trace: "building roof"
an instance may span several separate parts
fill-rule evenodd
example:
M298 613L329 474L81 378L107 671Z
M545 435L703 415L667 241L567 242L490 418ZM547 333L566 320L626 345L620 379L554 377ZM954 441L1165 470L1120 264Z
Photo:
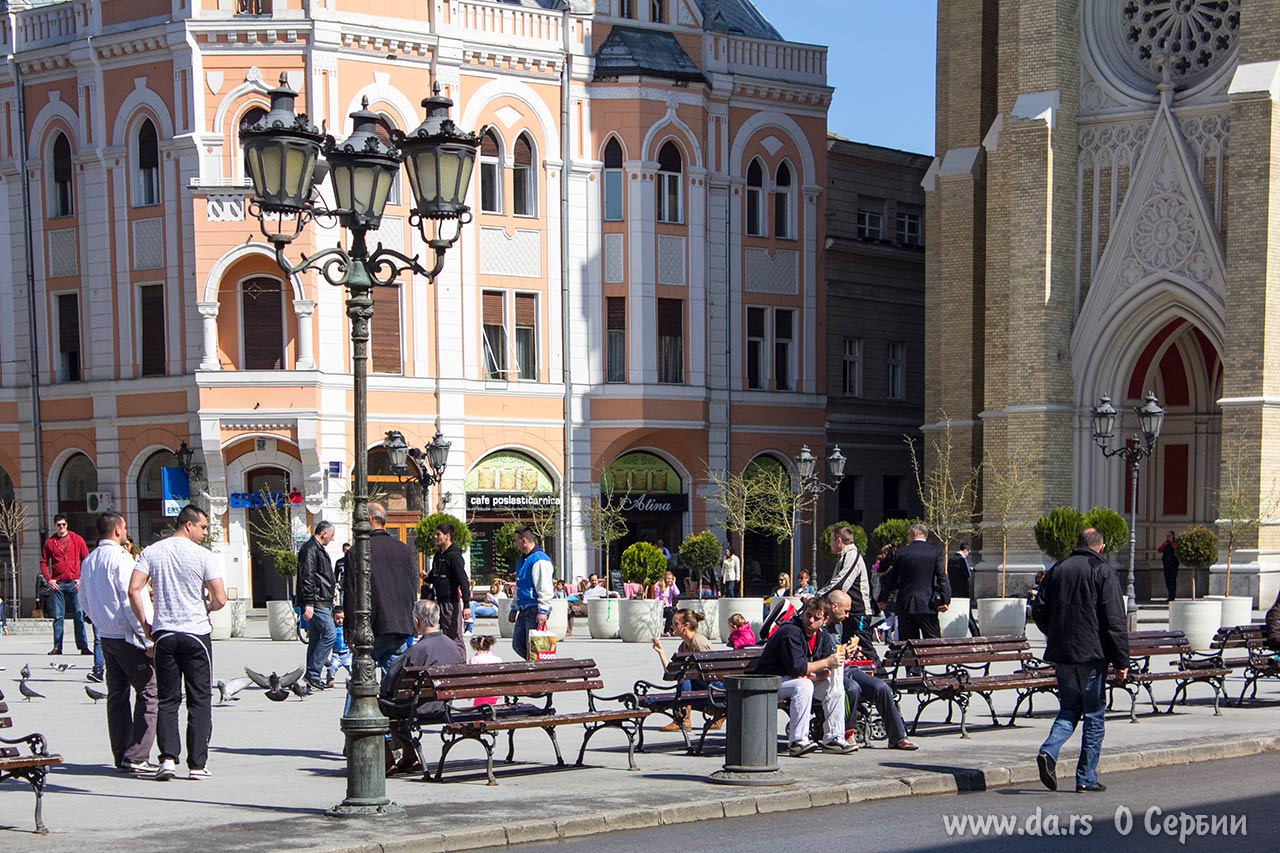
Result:
M615 25L595 55L595 78L637 75L657 76L669 79L701 82L706 81L698 67L671 33Z
M784 41L783 37L753 4L750 0L696 0L702 13L706 30L769 40Z

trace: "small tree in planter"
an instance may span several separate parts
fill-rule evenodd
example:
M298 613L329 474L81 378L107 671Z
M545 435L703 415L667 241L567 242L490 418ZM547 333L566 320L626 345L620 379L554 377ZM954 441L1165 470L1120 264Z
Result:
M1094 528L1104 539L1104 554L1109 555L1114 554L1122 543L1127 543L1129 534L1128 524L1122 515L1109 507L1100 506L1091 509L1084 515L1084 528Z
M1220 487L1217 493L1218 503L1216 526L1226 551L1225 595L1230 596L1233 554L1248 534L1260 528L1265 520L1280 515L1280 496L1276 493L1274 484L1263 493L1248 473L1244 446L1238 444L1225 454L1225 463L1219 471Z
M1216 561L1218 554L1218 539L1207 527L1193 526L1183 531L1176 539L1175 551L1180 563L1193 569L1206 569ZM1192 599L1196 599L1195 576L1193 571L1192 576Z
M291 549L281 549L273 552L274 568L277 574L287 579L291 588L298 573L298 563L297 554Z
M1057 507L1037 521L1035 527L1035 535L1037 543L1041 550L1056 562L1066 558L1074 549L1080 533L1086 527L1084 514L1070 507Z
M876 549L877 553L887 545L901 546L905 544L909 535L910 527L919 522L913 519L896 518L894 519L887 519L875 527L872 533L872 541Z
M293 580L297 573L297 562L294 544L293 524L290 504L278 505L273 494L264 489L260 494L261 505L251 517L257 516L251 523L253 533L259 538L264 552L272 555L276 573L285 578L288 597L293 596Z
M446 522L451 523L454 528L452 543L465 553L468 551L472 537L470 529L463 521L447 513L435 513L422 518L417 524L415 532L415 545L418 551L429 558L434 556L437 551L434 539L434 535L439 525Z
M6 585L5 605L9 619L15 619L19 616L21 603L18 591L18 568L17 552L21 544L23 535L28 525L25 504L16 498L8 501L0 501L0 538L6 540L9 560Z
M678 548L680 563L690 571L690 586L698 584L721 559L722 551L720 540L710 531L704 531L686 538Z
M592 545L603 553L603 579L607 589L611 588L610 555L612 543L626 536L629 530L624 514L619 505L612 488L612 479L606 474L602 481L600 495L583 499L583 518L588 538Z
M646 596L650 593L652 586L662 579L667 569L667 561L656 546L643 542L637 542L625 549L620 557L620 569L624 581L642 586Z
M1024 529L1032 525L1029 521L1016 518L1014 514L1030 504L1035 496L1035 481L1031 474L1036 463L1025 464L1011 458L1006 466L996 466L989 456L985 464L987 473L986 484L987 512L986 525L999 533L1001 545L1000 581L1000 598L1006 597L1007 568L1007 544L1010 532L1016 529Z
M917 495L924 512L924 522L943 546L944 554L949 554L953 543L970 534L978 532L974 522L977 505L980 466L969 469L959 480L952 469L957 464L951 419L944 418L942 430L936 435L930 434L925 437L929 464L925 465L924 453L917 450L915 441L909 436L903 436L911 455L911 464L917 487Z

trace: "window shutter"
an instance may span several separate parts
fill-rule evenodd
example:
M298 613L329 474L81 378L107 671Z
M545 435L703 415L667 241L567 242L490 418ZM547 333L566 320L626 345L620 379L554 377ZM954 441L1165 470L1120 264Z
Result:
M166 371L165 367L166 353L164 301L163 285L148 285L140 287L141 375L146 376L164 375Z
M372 289L374 308L370 331L371 368L373 373L392 374L400 374L403 370L401 362L401 311L399 287L387 287L377 286Z
M761 308L750 307L747 311L747 316L748 336L754 338L763 338L765 335L765 310Z
M521 134L517 139L513 147L513 163L517 166L531 166L533 161L531 145L525 135Z
M515 325L522 327L531 327L535 326L536 306L536 296L532 294L517 294L515 298Z
M658 299L658 331L660 336L677 337L682 336L682 301L677 299Z
M503 318L504 312L503 308L504 292L484 291L482 295L482 323L486 325L496 325L500 326L504 324Z
M244 370L275 370L283 368L284 339L281 284L277 279L257 278L246 281L242 287L242 320L244 339Z
M607 297L606 301L607 311L607 331L625 331L626 325L626 299L623 297Z
M78 304L78 294L63 294L58 296L58 311L59 351L63 353L78 353L80 349L80 342Z

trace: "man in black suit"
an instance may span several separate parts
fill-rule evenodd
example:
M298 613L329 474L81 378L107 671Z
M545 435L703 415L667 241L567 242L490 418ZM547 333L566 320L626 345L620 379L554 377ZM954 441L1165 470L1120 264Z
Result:
M369 520L372 530L368 541L370 570L371 619L374 643L371 657L385 671L408 647L408 641L414 630L412 619L413 608L418 598L419 582L418 557L414 550L385 531L387 516L386 508L378 503L369 503L368 508ZM344 597L347 613L354 613L359 605L355 592L355 583L358 570L353 562L344 579Z
M948 561L947 572L951 590L952 599L968 600L970 605L969 629L971 636L980 636L980 631L975 618L976 609L973 603L972 577L973 573L972 565L969 560L970 550L968 543L962 543L950 556Z
M942 551L926 542L927 530L923 524L915 524L910 529L907 544L898 549L894 557L893 567L882 588L881 595L887 599L890 593L896 590L899 627L899 639L940 638L940 628L937 614L947 610L951 600L951 592Z

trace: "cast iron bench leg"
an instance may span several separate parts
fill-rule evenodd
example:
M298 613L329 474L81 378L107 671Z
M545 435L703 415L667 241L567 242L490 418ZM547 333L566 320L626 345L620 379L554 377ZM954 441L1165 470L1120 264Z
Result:
M514 759L514 736L515 730L511 728L508 732L508 753L505 759L505 763L511 764Z
M560 750L555 730L555 726L544 726L543 729L548 735L552 743L555 753L557 762L557 766L564 766L565 763Z
M967 713L969 702L968 695L961 693L954 700L955 704L959 705L961 713L960 726L962 739L970 738L967 729ZM949 708L948 720L950 720L950 701Z
M985 700L988 705L992 720L993 726L997 727L1001 726L995 712L990 693L982 692L978 694Z

